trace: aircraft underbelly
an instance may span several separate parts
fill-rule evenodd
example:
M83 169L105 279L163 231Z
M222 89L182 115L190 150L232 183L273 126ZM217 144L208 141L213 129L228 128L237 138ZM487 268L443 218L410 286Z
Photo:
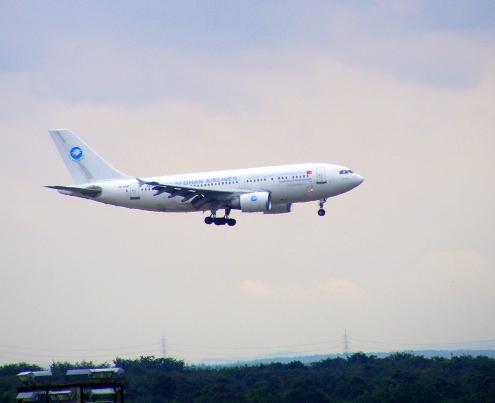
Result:
M283 203L302 202L307 200L307 190L305 184L288 184L272 191L272 203L276 204Z
M173 212L181 212L196 211L192 206L190 202L182 202L182 197L176 197L170 198L165 193L164 195L154 196L155 200L150 200L148 201L152 207L154 211Z

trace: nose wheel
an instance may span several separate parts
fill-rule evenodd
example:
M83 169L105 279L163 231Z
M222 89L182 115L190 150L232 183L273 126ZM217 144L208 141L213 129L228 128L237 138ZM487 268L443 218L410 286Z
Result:
M225 212L225 216L223 217L218 217L216 216L216 212L205 218L204 221L206 224L211 225L209 224L222 225L235 226L237 222L234 218L230 218L229 215L231 210L226 208Z
M319 209L317 213L321 217L325 216L326 212L324 208L323 208L326 201L326 199L323 199L319 201Z

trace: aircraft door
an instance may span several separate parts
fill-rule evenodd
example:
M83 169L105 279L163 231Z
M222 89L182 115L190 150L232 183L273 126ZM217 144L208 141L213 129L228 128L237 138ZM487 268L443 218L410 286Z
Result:
M318 167L316 170L316 184L323 184L327 183L327 180L326 173L324 165L323 167Z
M246 184L246 177L245 175L241 175L239 176L238 177L238 187L242 189L245 189L247 187Z
M129 194L130 200L139 200L140 198L140 188L138 183L131 183L129 186Z

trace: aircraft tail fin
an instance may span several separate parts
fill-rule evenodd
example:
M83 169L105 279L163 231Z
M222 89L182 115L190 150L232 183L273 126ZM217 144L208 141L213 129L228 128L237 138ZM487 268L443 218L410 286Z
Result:
M66 166L74 180L75 184L88 183L99 180L129 178L129 176L117 170L101 157L88 145L73 132L66 129L48 130Z

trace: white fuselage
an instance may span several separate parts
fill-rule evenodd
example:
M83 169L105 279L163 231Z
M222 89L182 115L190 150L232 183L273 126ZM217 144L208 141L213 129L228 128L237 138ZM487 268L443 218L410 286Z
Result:
M347 192L362 183L363 177L342 166L318 163L301 164L243 169L143 178L145 182L158 182L167 184L207 190L255 192L262 191L271 193L271 202L273 206L322 200ZM180 212L199 211L187 200L183 202L183 197L178 196L172 197L166 193L156 195L152 185L140 183L137 179L115 179L92 182L85 185L99 186L102 190L101 194L94 198L83 196L78 196L113 205L136 209L167 212ZM198 210L210 210L209 205ZM70 192L60 191L65 194L71 194Z

